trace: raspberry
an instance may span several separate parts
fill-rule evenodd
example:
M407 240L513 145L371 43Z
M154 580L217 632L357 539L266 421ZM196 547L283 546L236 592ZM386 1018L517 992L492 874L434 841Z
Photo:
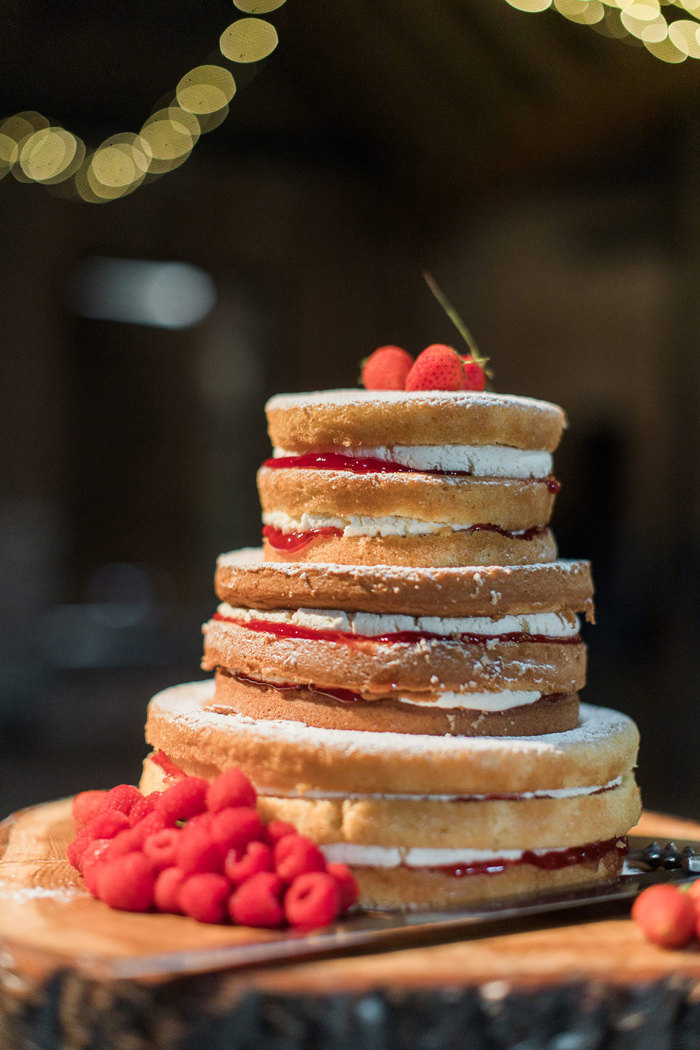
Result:
M204 778L188 777L178 781L164 791L156 801L155 810L163 815L167 823L173 825L178 821L185 821L203 811L205 807L205 799L209 784Z
M189 828L193 828L197 827L202 828L208 833L210 833L214 817L215 815L206 810L189 819L186 826Z
M275 868L279 876L286 880L291 880L302 874L326 870L325 858L316 844L304 836L296 834L285 836L276 843L274 848Z
M212 820L210 832L212 840L228 850L242 851L252 840L260 839L263 832L263 827L257 810L247 807L228 807L219 811Z
M632 907L631 916L649 941L662 947L682 947L689 943L694 934L697 920L693 901L675 887L670 885L656 885L647 888L636 899Z
M152 753L151 760L160 767L164 775L166 782L171 783L175 780L184 779L188 775L180 767L161 750Z
M97 880L99 872L104 868L107 862L103 859L93 864L90 864L86 869L83 879L84 884L89 893L94 897L99 897Z
M160 797L161 792L153 792L148 795L144 796L135 803L129 814L129 819L132 826L136 824L142 819L150 814L154 809L157 798Z
M118 810L107 809L102 811L96 815L87 827L88 832L91 838L96 839L102 838L107 839L113 838L120 832L130 827L129 817L124 813Z
M210 784L206 797L206 804L209 811L216 812L224 808L241 806L248 807L255 807L257 795L252 784L242 771L236 768L231 768L220 775Z
M257 874L264 872L273 872L275 867L273 850L264 843L253 841L248 844L244 852L240 853L234 850L229 853L225 861L224 870L229 879L235 884L239 884Z
M147 837L163 829L166 825L166 821L162 814L155 810L135 824L130 830L135 849L142 849L144 843Z
M389 345L380 347L362 362L361 382L367 390L404 390L407 376L413 364L413 359L405 350L397 346Z
M201 827L192 828L187 826L182 832L176 851L176 864L187 875L206 872L215 872L219 873L223 870L226 853L225 849L217 843L213 842L208 833Z
M178 903L182 912L200 922L213 923L221 923L227 914L228 899L231 891L231 885L229 881L224 875L213 873L200 873L186 878L180 887L178 895Z
M485 389L486 379L485 373L482 364L474 360L471 355L463 355L462 360L464 367L464 377L462 382L461 389L468 390L482 391Z
M135 786L126 784L121 784L107 791L101 808L116 810L129 815L134 805L143 797L140 792Z
M269 928L279 927L284 922L284 912L280 900L284 887L283 879L271 872L259 872L240 885L231 896L229 902L229 912L232 920L241 925Z
M85 868L90 866L102 857L106 850L111 844L111 840L107 839L91 839L82 853L79 870L84 876L85 872Z
M87 829L88 828L81 828L66 849L66 856L70 864L79 871L82 857L85 850L92 840Z
M146 837L143 846L143 853L154 865L158 870L175 865L176 852L182 832L176 828L165 828Z
M452 348L442 344L433 344L425 349L417 358L406 379L405 390L457 390L461 388L464 377L464 368L462 360Z
M107 793L108 792L101 790L82 791L74 797L72 805L72 815L77 828L79 829L85 827L94 818L101 807Z
M264 840L272 846L280 839L291 834L296 834L296 829L292 824L279 820L273 820L264 826Z
M147 911L152 906L155 877L155 870L153 865L142 853L130 853L103 864L97 874L98 897L111 907L120 910L139 912Z
M291 925L312 928L327 925L335 919L339 910L339 895L338 886L332 876L320 871L312 871L296 876L284 897L284 907L286 918Z
M178 867L170 867L161 871L157 876L154 886L154 905L159 911L177 914L181 913L178 897L180 887L187 877Z
M107 862L105 855L111 841L107 839L103 840L96 839L90 842L83 853L80 862L80 870L87 888L93 895L96 895L95 880L97 869Z
M357 902L359 895L359 890L357 882L352 872L346 865L339 863L331 863L327 865L327 873L335 880L338 891L339 901L339 912L344 913Z
M141 849L142 841L132 828L120 832L112 839L106 852L106 859L111 860L131 852L137 852Z

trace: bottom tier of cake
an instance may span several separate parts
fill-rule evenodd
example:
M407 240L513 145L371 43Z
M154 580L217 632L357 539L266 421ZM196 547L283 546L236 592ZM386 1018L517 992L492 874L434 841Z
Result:
M441 737L312 728L284 721L265 721L209 710L215 688L210 680L172 688L155 696L149 706L146 739L154 751L145 759L141 787L144 792L159 790L183 774L212 778L231 765L241 767L255 784L264 818L288 820L319 845L329 860L351 864L360 885L362 906L438 908L613 879L619 874L626 847L624 837L640 816L640 801L633 771L638 743L636 727L624 714L583 704L578 728L544 737L493 738Z

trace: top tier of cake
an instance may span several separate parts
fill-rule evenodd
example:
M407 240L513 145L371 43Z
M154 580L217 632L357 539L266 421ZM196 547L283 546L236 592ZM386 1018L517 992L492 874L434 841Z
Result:
M249 550L220 557L215 586L222 603L205 628L204 668L217 671L215 705L255 718L292 719L312 726L441 735L533 735L572 729L578 718L578 691L585 683L585 655L577 613L592 614L592 585L587 564L558 562L548 523L557 484L551 473L551 456L566 422L559 407L525 398L470 392L331 392L273 397L266 408L275 455L261 467L258 478L265 523L265 561Z
M266 408L274 454L259 471L258 484L263 513L266 560L430 566L535 564L555 560L557 553L549 522L558 485L552 474L552 456L567 422L563 411L556 405L534 399L480 392L409 392L342 390L273 397Z

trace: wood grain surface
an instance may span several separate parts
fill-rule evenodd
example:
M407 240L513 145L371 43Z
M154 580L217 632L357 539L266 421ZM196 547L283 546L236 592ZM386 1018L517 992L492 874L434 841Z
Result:
M45 804L17 815L6 830L0 868L0 1046L4 1050L28 1047L79 1047L120 1045L124 1031L143 1028L143 1011L159 1018L158 1031L123 1044L138 1049L164 1046L209 1050L219 1042L187 1043L190 1032L235 1016L252 995L261 1012L255 1023L262 1024L271 1005L296 1015L304 1002L305 1034L329 1021L319 1002L347 1001L356 1026L363 1026L362 1009L386 1014L387 1002L423 1003L416 1024L436 1025L431 1011L439 1004L443 1020L461 1002L479 1003L481 1049L512 1044L486 1039L485 1017L500 1015L517 1001L559 1002L559 1035L579 1031L584 999L604 1004L605 1026L621 1023L611 1004L624 1013L633 999L651 1024L650 1003L659 997L675 1004L665 1023L675 1042L639 1042L652 1050L700 1048L700 952L696 946L682 951L664 951L646 943L627 917L581 922L545 920L546 925L477 939L240 970L228 970L224 962L211 973L188 975L188 957L204 948L216 950L261 943L275 935L243 928L207 926L179 916L116 913L90 897L63 855L72 834L69 799ZM170 961L169 980L119 980L113 963L138 956L166 956ZM649 838L700 838L700 825L647 813L636 830ZM48 997L55 1005L50 1038L37 1042L33 1026L37 1004ZM82 1005L79 1032L65 1014L78 991ZM616 1046L614 1040L603 1043L596 1027L596 1042L569 1042L576 1049ZM118 997L123 1025L110 1034L109 1024L117 1024L110 1005ZM176 1032L181 1042L163 1042L162 1032ZM278 1046L302 1046L296 1035ZM198 1006L193 1015L191 992L196 985ZM333 1033L326 1033L324 1048L334 1046ZM368 997L384 1005L362 1008ZM551 1045L543 1041L523 1044L537 1048ZM394 1045L387 1029L384 1046ZM528 1028L522 1016L517 1031Z

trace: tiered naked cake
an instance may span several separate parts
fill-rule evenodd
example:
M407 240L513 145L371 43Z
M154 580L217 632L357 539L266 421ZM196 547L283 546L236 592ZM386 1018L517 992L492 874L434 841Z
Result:
M633 773L639 736L630 718L611 710L578 704L587 661L577 613L592 618L592 585L588 562L558 560L549 522L557 487L550 462L566 421L558 406L530 399L479 392L398 392L346 390L274 397L266 406L274 455L258 472L264 527L264 548L224 554L217 563L216 590L222 604L205 629L204 667L215 671L215 680L168 689L150 702L146 736L154 751L144 762L142 789L154 790L183 772L211 777L233 764L242 767L257 787L265 818L288 820L321 845L328 859L353 865L365 907L439 907L612 878L620 872L627 832L639 817L640 801Z

